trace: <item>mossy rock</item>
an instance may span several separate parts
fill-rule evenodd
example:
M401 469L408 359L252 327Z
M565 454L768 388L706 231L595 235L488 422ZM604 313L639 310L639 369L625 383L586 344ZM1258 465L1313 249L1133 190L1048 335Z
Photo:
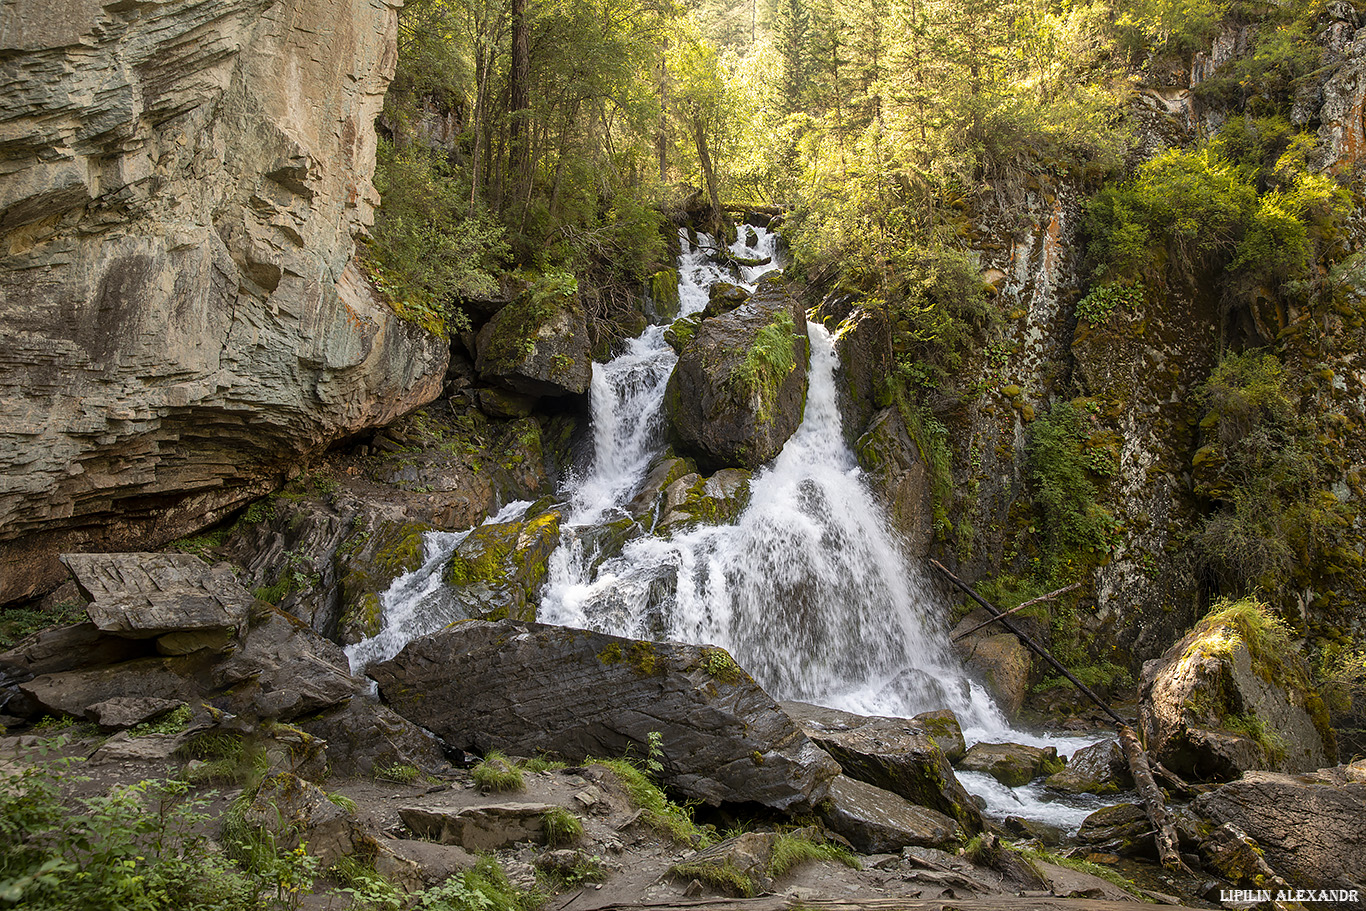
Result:
M677 317L680 308L679 289L680 276L677 270L672 268L658 271L649 279L649 296L653 317L660 321L671 320Z
M702 321L702 315L695 314L690 316L680 318L674 321L663 333L663 339L677 353L681 354L683 350L693 338Z
M749 503L751 472L740 469L724 469L706 478L696 474L689 474L674 481L665 488L660 518L655 527L657 533L664 534L682 530L701 524L718 525L733 522Z
M476 367L482 379L522 394L536 396L555 396L586 393L591 379L591 354L585 313L573 295L553 295L528 293L499 311L478 334Z
M978 743L969 749L957 766L961 770L987 773L1007 787L1018 787L1041 775L1054 773L1061 768L1056 749L1051 747L1043 748L1011 743Z
M444 580L455 590L455 597L463 609L467 618L493 620L504 619L535 620L536 601L548 575L548 558L559 542L561 513L552 510L524 520L484 525L475 528L456 548L443 573Z
M383 623L380 594L389 588L395 579L420 567L422 563L425 533L432 528L424 523L382 521L374 524L357 519L358 524L331 557L337 573L340 604L338 635L341 642L350 644L378 634Z

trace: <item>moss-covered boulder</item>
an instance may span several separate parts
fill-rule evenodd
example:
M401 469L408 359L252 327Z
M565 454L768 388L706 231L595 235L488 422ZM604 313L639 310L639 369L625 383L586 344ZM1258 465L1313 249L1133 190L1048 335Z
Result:
M742 305L750 299L751 293L740 286L724 282L716 282L709 288L708 303L704 311L704 316L710 317L729 312Z
M427 524L400 521L376 520L372 514L358 514L352 532L334 552L333 561L338 581L340 604L337 637L341 642L350 644L378 634L383 625L380 596L400 576L421 568L424 551L424 534L431 529Z
M681 354L683 350L692 339L703 320L702 314L694 314L677 319L663 331L663 339L677 353Z
M444 580L454 589L454 596L468 618L496 620L506 618L527 620L534 619L540 591L548 576L548 560L560 539L560 513L554 510L523 520L483 525L476 528L457 546L443 572Z
M892 525L899 531L911 555L926 555L933 536L934 511L931 472L924 456L912 438L899 411L894 408L886 408L875 413L868 425L868 429L854 444L860 465L874 490L887 508Z
M677 269L669 268L655 273L649 280L648 315L658 322L671 320L677 317L680 309L679 284L680 277Z
M531 291L498 312L478 334L476 346L476 369L483 380L526 395L555 396L586 393L591 379L591 354L585 314L573 294Z
M1324 703L1312 685L1305 664L1295 651L1285 628L1262 604L1246 600L1225 604L1205 618L1160 658L1144 664L1140 693L1140 722L1148 748L1156 759L1180 775L1205 780L1231 780L1250 768L1278 771L1309 771L1334 764L1337 748Z
M800 423L805 402L809 348L805 318L799 303L778 280L761 281L752 299L733 311L704 320L691 341L685 346L666 389L665 408L678 445L698 457L700 467L710 471L731 466L753 470L775 456Z
M1009 716L1017 716L1026 700L1032 663L1030 653L1014 634L1001 631L999 625L991 625L955 641L955 648L969 669L982 679L1003 711ZM985 611L979 610L969 614L952 632L955 637L966 632L986 619Z
M703 524L716 525L732 522L749 502L751 473L741 469L724 469L708 477L693 473L675 480L664 489L659 519L655 527L656 534L665 534Z
M958 762L966 752L966 744L960 723L954 712L948 708L916 714L911 720L914 725L928 734L942 751L950 763Z
M1101 808L1088 816L1084 821L1076 836L1077 842L1093 850L1116 854L1125 857L1141 857L1156 858L1157 854L1152 825L1143 807L1136 804L1124 803Z
M988 774L1007 787L1018 787L1042 775L1054 774L1063 767L1054 747L1043 748L1011 743L978 743L969 748L957 767L961 770Z

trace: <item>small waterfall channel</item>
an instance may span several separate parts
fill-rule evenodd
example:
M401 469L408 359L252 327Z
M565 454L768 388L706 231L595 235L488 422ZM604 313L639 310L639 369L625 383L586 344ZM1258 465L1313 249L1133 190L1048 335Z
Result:
M803 423L773 462L753 475L748 506L732 524L702 525L666 536L642 534L604 560L594 531L629 517L628 506L666 446L662 399L677 356L664 339L665 325L650 326L610 362L594 365L591 387L593 463L561 492L567 502L560 545L552 555L538 615L541 621L629 636L721 645L775 698L801 700L864 714L904 716L949 707L960 717L967 739L1055 745L1068 754L1089 741L1012 731L985 691L964 673L937 624L932 597L901 551L842 434L837 397L835 341L822 325L808 323L811 351L808 394ZM423 567L396 580L382 598L386 626L380 634L346 649L354 670L393 656L409 641L461 616L441 584L441 566L468 532L429 533ZM704 310L712 283L727 280L750 290L771 265L722 266L712 256L714 240L681 234L680 316ZM990 815L1019 815L1074 829L1092 807L1051 802L1039 789L1004 789L987 776L965 773L963 784L986 799ZM729 248L736 258L777 261L777 236L760 229L754 247L739 239ZM529 503L510 503L489 523L519 519Z

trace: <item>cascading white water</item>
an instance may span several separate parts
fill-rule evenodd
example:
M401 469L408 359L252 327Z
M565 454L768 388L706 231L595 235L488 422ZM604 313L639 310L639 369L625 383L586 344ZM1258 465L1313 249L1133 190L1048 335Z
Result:
M552 577L542 595L541 617L544 621L594 628L629 636L666 638L722 645L772 694L861 712L906 715L933 708L952 707L968 727L1002 731L1006 725L985 694L965 677L927 621L922 606L930 603L889 533L883 511L861 479L857 464L842 435L835 380L836 358L832 339L821 325L808 324L812 347L808 398L803 423L772 464L753 479L750 504L733 525L699 527L667 538L645 537L628 543L620 556L597 567L570 551L552 562Z
M456 548L471 532L473 528L455 532L427 532L423 538L423 561L420 567L395 579L388 589L380 595L382 628L378 634L346 647L345 651L353 673L360 674L369 664L393 658L412 639L435 631L464 615L454 606L449 590L442 582L442 569ZM484 525L510 521L523 515L531 501L515 501L507 504L495 515L485 520Z

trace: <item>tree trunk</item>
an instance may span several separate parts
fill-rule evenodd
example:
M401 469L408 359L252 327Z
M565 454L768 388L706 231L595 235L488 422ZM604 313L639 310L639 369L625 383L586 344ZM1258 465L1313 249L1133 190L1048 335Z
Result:
M509 77L509 110L510 114L509 139L510 172L514 188L525 188L530 179L529 102L530 61L529 56L529 25L526 10L526 0L512 0L512 53Z
M1144 751L1134 730L1126 724L1119 724L1117 728L1120 743L1129 765L1138 792L1154 830L1154 836L1160 860L1164 868L1174 871L1190 872L1180 855L1178 839L1168 814L1160 791L1155 783Z
M725 222L725 217L719 198L713 164L710 155L706 140L704 123L700 117L694 117L693 122L693 129L697 150L712 211L711 217L714 231L720 232Z

